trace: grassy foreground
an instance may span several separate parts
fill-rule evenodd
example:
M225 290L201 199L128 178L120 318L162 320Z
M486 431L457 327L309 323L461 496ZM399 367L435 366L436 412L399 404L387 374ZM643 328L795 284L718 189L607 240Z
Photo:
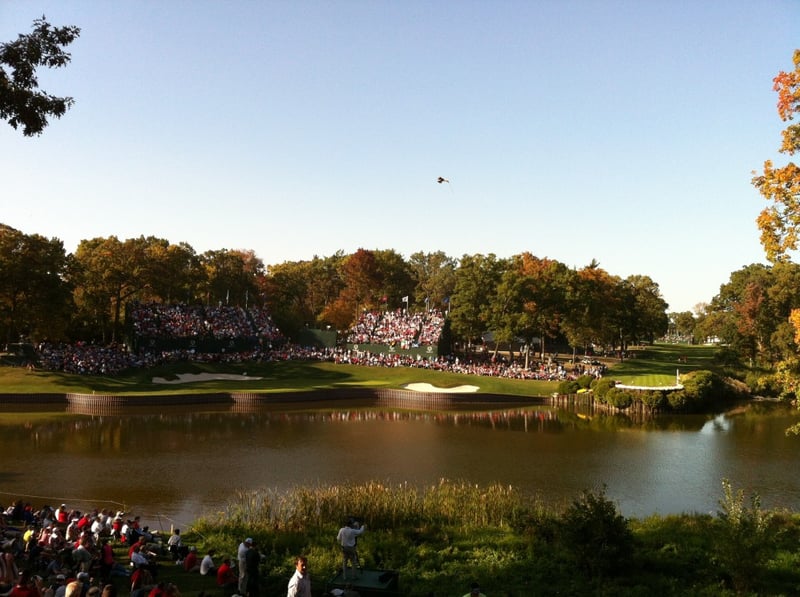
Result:
M288 494L266 491L238 494L217 513L199 521L183 535L203 553L212 546L221 554L233 555L244 537L254 537L263 556L261 595L284 595L295 553L308 556L315 597L325 594L325 581L335 575L341 559L334 537L346 516L356 516L367 524L367 531L358 541L363 567L398 571L401 596L464 595L472 581L479 581L488 596L574 595L645 596L796 595L800 590L800 515L761 510L756 496L750 500L724 483L717 516L704 514L624 519L601 490L587 491L559 509L545 506L511 487L496 485L485 487L445 480L423 489L403 485L391 486L374 482L356 486L299 487ZM165 563L160 579L177 584L184 595L202 592L212 597L222 596L211 579L188 573L170 563Z

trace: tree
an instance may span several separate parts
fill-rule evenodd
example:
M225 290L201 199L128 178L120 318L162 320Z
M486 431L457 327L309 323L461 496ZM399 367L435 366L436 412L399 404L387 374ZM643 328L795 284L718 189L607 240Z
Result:
M540 347L542 359L546 353L546 341L557 336L565 311L566 289L573 272L563 263L547 258L540 259L528 253L523 253L521 267L527 286L524 324L521 334L531 346L534 337L538 334L540 339ZM528 363L528 353L526 353L526 368Z
M156 299L168 304L182 302L193 304L197 302L197 294L204 279L204 272L200 265L200 260L191 246L187 243L173 244L166 240L153 237L149 237L145 239L146 279L145 285L150 291L151 297L140 297L144 299L149 298Z
M761 232L760 240L768 259L773 262L786 260L788 252L796 250L798 242L798 231L800 227L800 168L791 161L782 167L775 167L771 160L766 160L764 166L763 174L754 177L752 181L764 198L774 203L763 210L756 221ZM782 122L792 121L796 113L800 112L800 48L793 55L794 70L790 72L781 71L774 79L774 89L778 94L777 110ZM782 132L782 143L778 151L790 156L800 149L800 124L791 124Z
M448 305L455 286L457 261L441 251L431 253L416 252L409 257L409 266L416 281L415 295L419 301L426 301L430 308Z
M485 256L479 254L471 255L464 254L461 259L457 270L454 291L451 300L451 309L450 314L453 333L457 336L469 343L488 329L487 324L489 317L489 306L493 302L497 292L497 286L506 265L493 254Z
M568 314L562 324L562 329L574 351L578 347L588 348L589 344L613 345L621 334L620 315L623 311L618 290L620 281L599 267L599 263L594 260L589 265L577 271L570 281L566 295L566 302L568 306Z
M207 251L201 255L200 259L206 274L206 304L215 306L221 304L244 308L257 299L259 292L258 278L264 276L264 267L263 263L252 250L234 250L223 249Z
M38 235L27 235L13 228L0 224L0 342L19 341L21 336L34 341L42 338L61 339L65 333L72 307L70 287L66 280L70 262L59 239L48 239Z
M58 68L70 63L71 55L63 50L80 35L80 29L74 26L54 27L43 17L34 21L32 34L18 36L17 40L0 45L0 116L16 130L21 126L25 136L40 135L48 123L48 118L53 117L60 118L74 103L73 97L57 97L40 90L36 71L37 67Z
M519 334L522 328L526 326L526 319L523 307L525 300L525 278L519 273L521 257L516 256L502 263L496 290L486 311L486 320L489 328L493 333L495 345L494 350L494 357L498 354L500 344L505 343L513 347L513 341ZM513 350L509 354L513 359Z
M104 342L114 342L119 338L121 330L122 314L126 303L135 298L143 298L139 295L147 286L147 272L146 249L149 241L143 237L121 241L115 235L107 238L100 237L81 241L74 255L76 266L74 278L75 286L75 300L84 324L85 333L90 339L98 338Z
M627 327L622 329L626 337L638 343L644 340L651 342L657 337L663 336L667 332L669 320L666 312L668 305L662 298L659 286L647 275L632 275L625 279L621 286L631 298L631 308L626 310L627 320Z
M380 300L389 308L403 306L402 297L413 295L414 283L411 268L398 252L391 250L378 250L374 251L375 260L380 279L380 285L377 289L380 295Z
M684 311L682 312L674 312L669 314L669 319L670 333L678 336L682 338L692 338L693 336L697 321L691 311Z
M332 303L328 304L321 314L320 318L331 323L338 329L342 330L348 328L358 317L362 310L368 310L377 309L381 302L382 295L379 291L383 282L382 273L375 252L361 248L353 254L344 259L340 265L340 274L344 285L336 298Z

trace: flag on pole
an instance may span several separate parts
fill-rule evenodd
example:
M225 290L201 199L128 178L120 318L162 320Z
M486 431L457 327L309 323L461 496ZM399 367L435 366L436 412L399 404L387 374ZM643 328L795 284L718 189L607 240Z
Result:
M408 303L409 301L409 296L407 295L401 298L403 303Z

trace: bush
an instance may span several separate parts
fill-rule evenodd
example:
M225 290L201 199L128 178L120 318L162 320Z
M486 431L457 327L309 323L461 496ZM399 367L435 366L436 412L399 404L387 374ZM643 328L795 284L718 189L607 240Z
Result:
M773 514L762 510L759 496L755 494L751 496L749 508L745 503L743 491L734 492L729 480L723 479L723 498L720 502L721 510L718 514L721 531L721 540L717 542L716 555L723 570L729 577L734 589L738 592L748 591L756 581L768 559L773 539L770 527Z
M604 378L595 379L591 385L593 392L596 397L604 397L609 390L615 386L615 381L610 378L602 377Z
M745 381L751 393L759 396L770 397L776 397L780 395L781 391L781 386L774 374L751 370L746 373Z
M679 391L668 392L666 398L667 402L672 410L680 412L691 410L691 403L692 399L688 393L684 390L677 390Z
M742 369L741 357L737 351L727 347L722 347L714 352L713 359L716 364L722 367L733 369Z
M597 579L615 572L626 562L632 553L633 543L633 535L625 518L617 512L616 505L606 498L604 486L599 492L585 491L572 503L563 516L560 531L561 544L564 549L568 559L572 560L576 567L589 578Z
M572 394L576 393L581 388L577 381L571 380L563 380L558 384L557 389L558 394Z
M667 400L673 410L687 412L695 412L710 406L726 397L725 385L721 377L709 370L699 370L687 374L683 379L684 389L679 391L671 392L667 395Z
M630 392L616 388L612 388L605 394L605 399L608 404L622 410L629 408L634 403L634 397Z
M661 408L667 404L667 399L664 392L657 390L648 390L641 393L639 397L644 406L651 410L653 410Z
M585 374L580 376L577 380L579 387L583 389L590 389L591 385L595 378L591 375Z

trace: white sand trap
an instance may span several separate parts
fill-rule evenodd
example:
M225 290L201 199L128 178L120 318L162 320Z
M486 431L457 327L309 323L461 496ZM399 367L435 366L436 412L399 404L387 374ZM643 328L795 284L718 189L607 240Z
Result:
M479 390L479 386L465 385L449 388L440 388L428 383L412 383L405 386L406 389L419 392L436 393L471 393Z
M178 380L169 380L159 377L154 377L151 382L158 384L177 384L216 380L242 381L253 380L261 380L261 377L251 377L246 375L228 374L219 374L202 373L198 374L177 374Z

